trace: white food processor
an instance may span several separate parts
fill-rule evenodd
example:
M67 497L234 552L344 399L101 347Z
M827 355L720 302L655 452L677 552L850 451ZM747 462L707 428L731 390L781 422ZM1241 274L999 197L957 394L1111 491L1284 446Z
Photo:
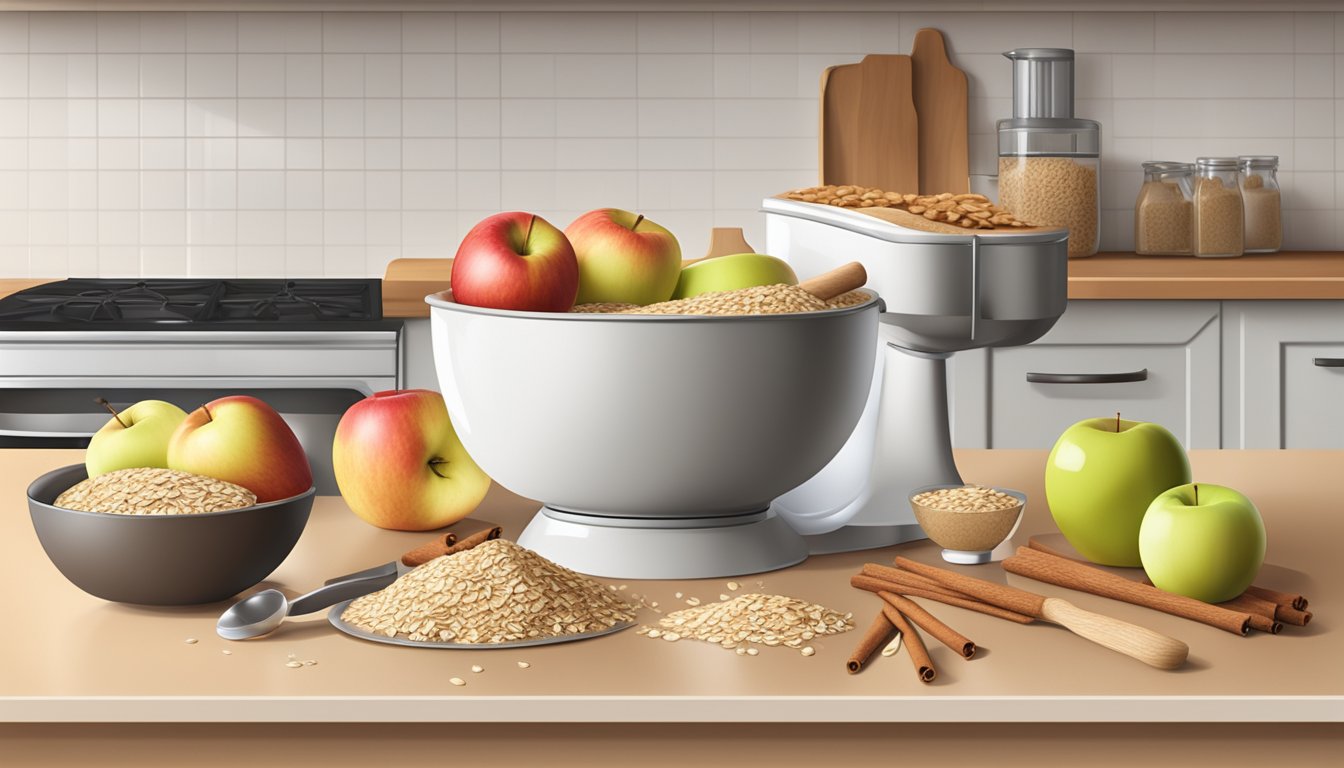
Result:
M868 272L868 288L876 291L885 303L875 347L874 373L863 415L848 442L821 472L774 502L776 511L807 539L811 554L871 549L924 538L908 501L911 490L934 485L959 485L963 482L953 460L949 421L946 361L954 352L976 348L1027 344L1045 334L1063 313L1067 302L1067 229L1029 228L946 234L907 227L885 209L851 209L774 197L765 199L767 253L788 261L802 280L846 262L859 261Z
M875 296L855 307L793 314L733 316L633 315L503 311L457 304L448 292L430 296L432 340L438 377L453 425L470 455L500 486L544 504L517 542L570 569L598 576L628 579L712 578L769 571L802 562L809 553L803 537L782 520L773 500L819 472L850 438L866 406L872 382L880 300Z

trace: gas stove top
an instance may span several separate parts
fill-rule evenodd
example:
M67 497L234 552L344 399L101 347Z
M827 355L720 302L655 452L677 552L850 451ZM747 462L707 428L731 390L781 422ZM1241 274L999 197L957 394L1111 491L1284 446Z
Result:
M165 330L232 330L269 328L279 330L327 330L381 328L387 324L382 318L380 281L373 279L68 279L23 290L0 300L0 330Z

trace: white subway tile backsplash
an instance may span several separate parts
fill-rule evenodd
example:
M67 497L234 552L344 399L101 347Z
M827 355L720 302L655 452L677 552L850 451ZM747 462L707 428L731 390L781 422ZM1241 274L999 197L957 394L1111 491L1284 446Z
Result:
M88 52L97 51L97 14L85 13L35 12L27 15L28 29L28 46L30 51L36 53L57 53Z
M163 12L143 12L139 14L140 24L140 52L184 52L186 48L186 20L184 14Z
M570 100L557 100L555 137L618 137L635 135L637 128L637 101L633 99L574 99Z
M285 97L321 97L323 85L322 66L322 57L315 54L286 54L285 59Z
M364 57L359 54L327 54L322 57L323 88L322 95L327 98L338 97L362 97L364 93Z
M455 103L449 99L409 99L402 102L402 136L407 137L449 137L455 134Z
M370 53L401 52L402 20L398 13L336 13L328 12L322 14L322 30L323 50L328 53L339 52Z
M555 57L555 93L557 97L581 98L604 97L634 97L637 92L636 80L637 60L633 54L560 54Z
M456 16L450 13L403 13L402 18L402 30L401 51L409 53L416 52L441 53L454 52L457 30Z
M222 12L195 12L185 14L185 42L187 52L206 53L232 53L238 51L238 14Z
M139 95L146 98L169 97L182 98L185 94L185 82L186 60L184 54L140 54L139 59Z
M1291 53L1294 49L1294 26L1292 14L1281 13L1223 12L1215 13L1162 13L1156 17L1156 52L1161 53L1253 54L1266 53Z
M506 53L546 50L562 53L635 53L637 44L637 15L633 13L507 13L500 16L500 49Z
M451 255L459 238L477 221L500 208L534 210L562 227L588 207L639 207L676 231L688 256L702 253L709 226L743 226L761 248L760 197L817 180L817 85L823 69L875 52L907 53L915 31L928 25L944 31L954 63L968 73L971 169L983 180L998 170L994 122L1011 112L1011 69L1001 52L1021 46L1068 46L1077 50L1075 112L1103 123L1103 245L1132 248L1132 206L1142 160L1257 153L1280 154L1290 246L1341 247L1344 229L1329 213L1344 202L1344 62L1343 15L1317 13L873 12L240 12L0 13L0 272L56 274L77 268L91 274L362 274L381 270L392 257Z

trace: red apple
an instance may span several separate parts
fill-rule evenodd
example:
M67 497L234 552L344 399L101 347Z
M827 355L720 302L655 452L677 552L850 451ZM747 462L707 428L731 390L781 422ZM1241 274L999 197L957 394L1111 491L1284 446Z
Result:
M279 413L259 399L248 396L228 396L215 400L192 411L176 429L169 441L167 457L168 468L226 480L246 488L256 494L259 504L303 494L313 485L312 473L305 453L299 441Z
M579 285L576 303L624 303L645 305L669 300L677 284L681 269L681 249L675 237L667 229L635 213L609 208L591 211L574 220L565 231L578 259Z
M461 304L507 310L549 312L567 312L573 306L579 283L578 266L574 251L564 233L539 216L523 212L507 212L491 216L476 224L462 241L453 263L451 274L451 287L454 300Z
M489 490L491 480L468 455L452 425L442 396L437 392L416 389L379 392L351 406L339 421L333 445L333 470L340 490L348 506L362 519L381 528L411 531L429 530L452 524L473 512Z

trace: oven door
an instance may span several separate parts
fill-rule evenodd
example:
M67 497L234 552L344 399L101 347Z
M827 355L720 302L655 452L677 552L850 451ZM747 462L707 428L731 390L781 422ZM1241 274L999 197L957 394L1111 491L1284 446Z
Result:
M4 377L0 382L0 448L84 448L93 434L111 419L108 413L95 399L105 398L119 411L140 400L155 399L171 402L188 412L214 399L229 395L250 395L265 401L279 412L298 437L308 456L319 495L338 494L331 465L331 449L337 424L348 407L376 391L397 388L395 376L352 379L299 377L291 378L212 378L173 378L148 387L145 381L119 377L96 377L96 381L74 381L67 377L45 378Z

